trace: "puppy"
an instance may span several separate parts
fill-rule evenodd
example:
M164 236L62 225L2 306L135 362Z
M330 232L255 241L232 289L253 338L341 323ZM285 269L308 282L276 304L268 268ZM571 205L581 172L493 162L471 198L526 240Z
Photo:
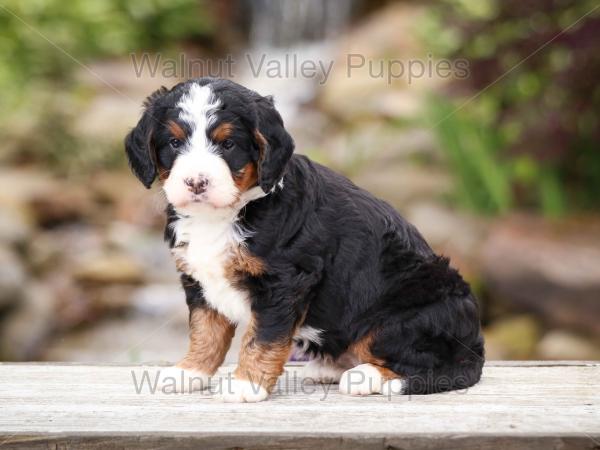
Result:
M417 230L386 203L354 185L351 181L303 156L293 155L294 143L271 99L225 79L201 78L181 83L169 90L163 87L147 98L143 115L124 143L133 172L148 189L157 177L168 202L165 236L175 260L189 307L190 341L188 355L175 367L191 380L189 390L208 388L208 381L222 363L238 325L246 325L235 376L219 393L224 401L252 402L267 399L294 347L312 357L305 374L320 382L340 382L340 392L354 395L383 394L426 394L470 387L480 379L484 354L477 302L466 283L444 257L436 256Z

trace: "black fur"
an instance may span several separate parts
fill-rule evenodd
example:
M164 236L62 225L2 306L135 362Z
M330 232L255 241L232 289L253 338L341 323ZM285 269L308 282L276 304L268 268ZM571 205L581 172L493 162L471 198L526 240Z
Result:
M192 80L200 84L211 83L223 106L218 120L236 124L235 149L222 155L233 172L248 161L256 162L259 174L258 185L269 194L246 205L239 213L239 223L253 234L246 241L249 252L263 261L267 270L260 276L245 275L238 284L250 293L251 307L257 321L257 340L271 342L289 338L300 324L322 330L322 344L310 344L309 351L315 355L341 356L352 344L367 336L372 336L370 350L374 357L384 361L387 367L407 380L406 394L423 394L469 387L479 380L484 360L483 339L481 335L477 302L467 284L445 258L436 255L414 227L405 220L389 205L356 186L346 178L302 156L292 156L294 144L271 100L228 81L211 79ZM154 152L159 165L168 170L177 155L163 149L168 135L163 128L154 125L176 117L173 106L189 84L183 83L168 91L161 91L148 100L147 112L127 139L127 150L133 170L147 187L158 171L148 154ZM189 308L204 305L201 285L185 274L182 279ZM175 240L170 225L178 219L173 207L168 207L165 238L173 247ZM257 128L269 144L262 151L254 133ZM283 189L275 188L283 175ZM146 150L143 144L149 142L155 147Z
M386 367L408 378L407 394L429 393L468 387L479 380L483 363L483 340L480 333L478 306L467 284L445 258L436 256L413 226L408 223L389 205L352 184L349 180L301 156L293 156L287 168L283 189L248 205L242 215L243 225L256 232L248 241L248 249L267 263L268 275L258 278L248 277L246 283L252 294L253 306L261 323L260 339L277 340L289 332L307 310L304 325L324 330L322 346L310 346L313 353L338 357L353 343L371 332L375 333L371 350L374 356L386 361Z
M292 155L295 146L291 137L284 128L282 118L276 110L271 97L261 97L256 100L257 110L259 118L258 125L259 130L266 140L267 143L262 160L260 162L258 170L259 175L258 184L265 192L269 192L281 178L286 165Z
M150 188L157 175L157 169L154 156L152 153L152 139L154 127L155 126L152 113L153 109L149 106L135 128L128 134L125 140L125 147L130 165L134 173L146 188Z

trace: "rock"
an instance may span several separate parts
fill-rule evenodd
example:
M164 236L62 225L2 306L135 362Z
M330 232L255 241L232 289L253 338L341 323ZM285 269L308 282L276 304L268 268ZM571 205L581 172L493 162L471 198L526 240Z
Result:
M107 284L111 283L128 284L138 284L144 280L144 274L143 269L137 261L127 255L114 253L102 255L90 258L82 262L80 266L76 269L74 275L76 280L80 282L86 283Z
M96 226L85 224L68 224L55 229L42 232L46 239L53 241L58 248L61 254L63 259L72 260L78 264L82 261L80 260L101 254L105 252L106 244L106 240L102 228Z
M421 6L404 2L390 2L389 4L369 16L338 41L334 67L317 100L320 107L339 120L347 122L355 122L360 119L377 117L409 120L419 117L423 111L423 94L443 81L438 78L423 76L409 83L407 75L409 60L427 61L427 53L420 43L414 30L424 10ZM398 60L389 71L388 66L391 59ZM399 62L404 66L404 74L401 74Z
M100 91L82 106L73 123L73 131L83 139L87 139L96 142L99 140L108 144L121 143L124 137L136 124L140 116L140 107L141 101L135 102L130 98L119 93L111 91ZM158 85L147 91L149 95ZM119 120L115 121L114 117L119 117Z
M600 359L600 347L599 343L582 337L565 330L552 330L544 335L537 348L537 358L547 360L596 360Z
M45 277L42 281L46 289L50 290L56 299L56 329L65 332L77 327L88 326L108 317L122 315L131 311L131 304L132 292L136 289L132 284L84 283L78 283L62 270L57 271Z
M65 249L56 237L56 233L47 231L33 234L27 245L26 259L28 264L32 271L38 274L55 269L61 262L63 258Z
M494 322L484 330L486 354L486 359L490 360L523 359L528 359L534 356L534 352L540 336L540 325L530 316L522 315L507 318Z
M125 198L133 193L139 194L148 192L133 174L130 170L116 170L112 171L102 171L91 175L90 185L95 199L98 203L112 205L118 205Z
M135 178L131 178L136 182L136 187L125 193L124 191L119 201L115 206L114 219L120 221L155 229L161 231L165 228L165 213L166 203L164 194L156 187L149 191L145 189Z
M438 169L420 167L413 164L403 163L389 164L385 167L379 167L375 169L366 169L350 177L357 185L369 191L373 194L387 201L401 212L408 204L439 197L450 192L452 184L448 174Z
M15 253L7 247L0 246L0 311L5 309L20 302L22 299L26 282L26 275L25 270L21 262Z
M482 244L481 263L484 278L493 301L511 306L513 310L528 311L541 317L550 325L578 329L596 336L600 336L600 288L600 224L593 222L559 222L549 223L537 218L517 217L502 221L491 230L488 239Z
M421 202L413 205L407 209L405 214L408 220L412 222L434 248L451 248L465 256L475 253L481 243L486 236L487 224L485 220L432 202Z
M45 192L52 191L57 188L58 182L51 177L47 171L32 169L3 169L0 169L0 205L4 206L7 205L19 209L35 196L44 194Z
M2 325L0 329L0 355L2 360L13 361L36 360L45 347L46 341L54 329L56 313L56 303L49 290L39 284L29 283L22 299L13 311L2 319Z
M443 161L437 142L431 130L416 127L401 127L397 125L387 125L381 130L380 135L386 136L384 141L387 145L380 145L381 138L377 143L378 147L375 157L379 165L385 165L396 162L414 162L415 159L437 164Z
M151 362L165 362L174 363L180 360L185 354L189 344L188 310L182 297L179 304L169 314L163 315L152 313L148 315L140 311L126 317L108 319L86 328L80 328L52 339L41 358L48 361L132 363ZM237 363L243 332L238 331L226 356L225 363Z
M349 77L346 75L347 68L342 68L336 72L331 72L339 75L326 83L320 93L317 102L319 107L338 120L350 123L376 118L403 120L414 120L423 114L423 93L417 90L410 90L404 86L400 92L391 92L393 88L384 80L373 77L362 71Z
M440 204L429 201L424 201L410 205L405 211L404 215L421 233L433 249L438 253L450 258L452 266L457 268L465 279L473 284L479 285L481 276L479 262L476 256L486 236L488 225L487 221L464 212L453 210Z
M391 165L395 167L415 165L415 157L432 161L439 161L439 153L431 135L427 130L412 129L412 130L382 122L368 122L359 126L349 127L321 138L318 148L322 150L326 165L346 173L377 172Z
M132 295L131 303L135 311L141 314L149 316L159 316L164 317L172 313L177 310L185 307L185 295L180 283L173 283L171 284L150 284L137 289Z
M42 227L52 227L66 223L79 221L90 216L94 206L89 192L83 187L64 184L53 189L42 193L38 193L31 198L28 203L35 222Z
M153 230L123 222L112 222L108 228L106 235L110 246L130 255L143 265L145 277L150 280L157 282L177 283L179 279L172 256L168 247L164 242L162 232L158 233Z
M407 90L391 92L386 95L379 95L375 96L371 105L375 114L381 117L395 119L411 119L417 117L423 113L423 100L421 95L416 95L413 91Z
M42 356L43 360L55 361L131 363L165 361L176 362L184 356L188 346L187 308L183 304L176 314L166 317L158 317L112 318L83 329L79 329L55 338L50 344Z
M0 169L0 207L9 209L16 220L26 222L26 226L39 225L44 227L51 226L80 219L87 216L93 208L93 204L89 191L83 186L79 186L54 178L45 170L29 169Z
M307 154L312 152L316 149L327 148L329 151L329 144L324 142L331 137L330 134L335 127L330 123L330 118L322 112L312 107L305 107L301 112L293 117L293 120L286 121L286 128L294 138L297 153Z
M32 233L32 228L31 224L27 219L27 213L21 208L11 208L6 205L0 204L0 208L3 212L0 216L0 244L19 245L24 243Z
M73 132L92 140L113 144L117 142L121 143L126 133L135 126L140 116L140 108L143 101L148 95L162 85L170 87L178 83L182 79L171 77L163 77L163 71L140 70L139 75L135 73L132 60L129 56L125 58L104 59L90 62L88 68L78 70L75 75L80 86L84 88L88 94L88 101L83 105L79 105L78 112L73 124ZM150 61L160 58L160 54L154 55L146 54ZM136 61L139 66L143 55L136 55Z
M90 293L92 297L92 307L95 317L101 316L107 314L118 314L127 312L131 307L132 292L134 292L134 288L129 285L117 284L107 285L108 286L97 287L94 291Z
M75 282L69 272L59 267L53 272L45 276L41 281L43 285L51 294L56 300L56 314L54 320L58 331L68 330L98 319L94 314L92 303L90 296L90 288L86 289Z
M105 253L106 240L100 227L78 223L39 231L32 235L27 244L25 257L28 265L36 274L41 276L46 272L51 272L60 269L66 273L70 273L79 268L83 262Z
M141 70L138 76L133 76L132 57L128 56L123 58L103 59L92 61L84 68L79 69L75 75L78 83L100 92L115 94L114 88L127 93L127 99L131 108L139 112L141 103L152 91L157 89L162 85L170 87L182 80L174 77L164 77L161 70L154 72L147 70ZM155 57L161 58L160 54L146 54L153 62ZM143 55L137 55L138 64Z

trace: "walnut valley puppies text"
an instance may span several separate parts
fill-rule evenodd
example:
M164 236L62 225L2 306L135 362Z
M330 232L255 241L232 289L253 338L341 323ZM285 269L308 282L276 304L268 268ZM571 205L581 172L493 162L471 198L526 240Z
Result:
M145 76L167 78L191 78L201 76L208 76L234 79L242 73L249 74L255 78L286 79L300 78L317 80L319 84L326 84L333 73L340 70L345 77L366 76L390 84L397 80L404 80L409 84L423 78L461 79L468 78L470 74L469 60L463 59L436 59L431 55L424 59L372 59L357 53L351 53L336 59L315 59L307 58L295 53L282 53L276 56L265 54L252 54L248 53L236 58L231 55L218 59L189 58L184 53L175 58L167 58L159 53L155 54L130 54L133 69L137 77Z

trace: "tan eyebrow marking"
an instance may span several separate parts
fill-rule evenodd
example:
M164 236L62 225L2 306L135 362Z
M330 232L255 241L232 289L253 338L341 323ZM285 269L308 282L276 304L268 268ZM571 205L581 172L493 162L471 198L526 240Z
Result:
M225 122L216 127L213 131L211 136L214 141L220 142L230 137L232 133L234 128L233 124Z
M180 140L185 140L187 136L185 131L180 125L175 122L171 120L168 122L168 126L169 130L173 136L174 137Z

